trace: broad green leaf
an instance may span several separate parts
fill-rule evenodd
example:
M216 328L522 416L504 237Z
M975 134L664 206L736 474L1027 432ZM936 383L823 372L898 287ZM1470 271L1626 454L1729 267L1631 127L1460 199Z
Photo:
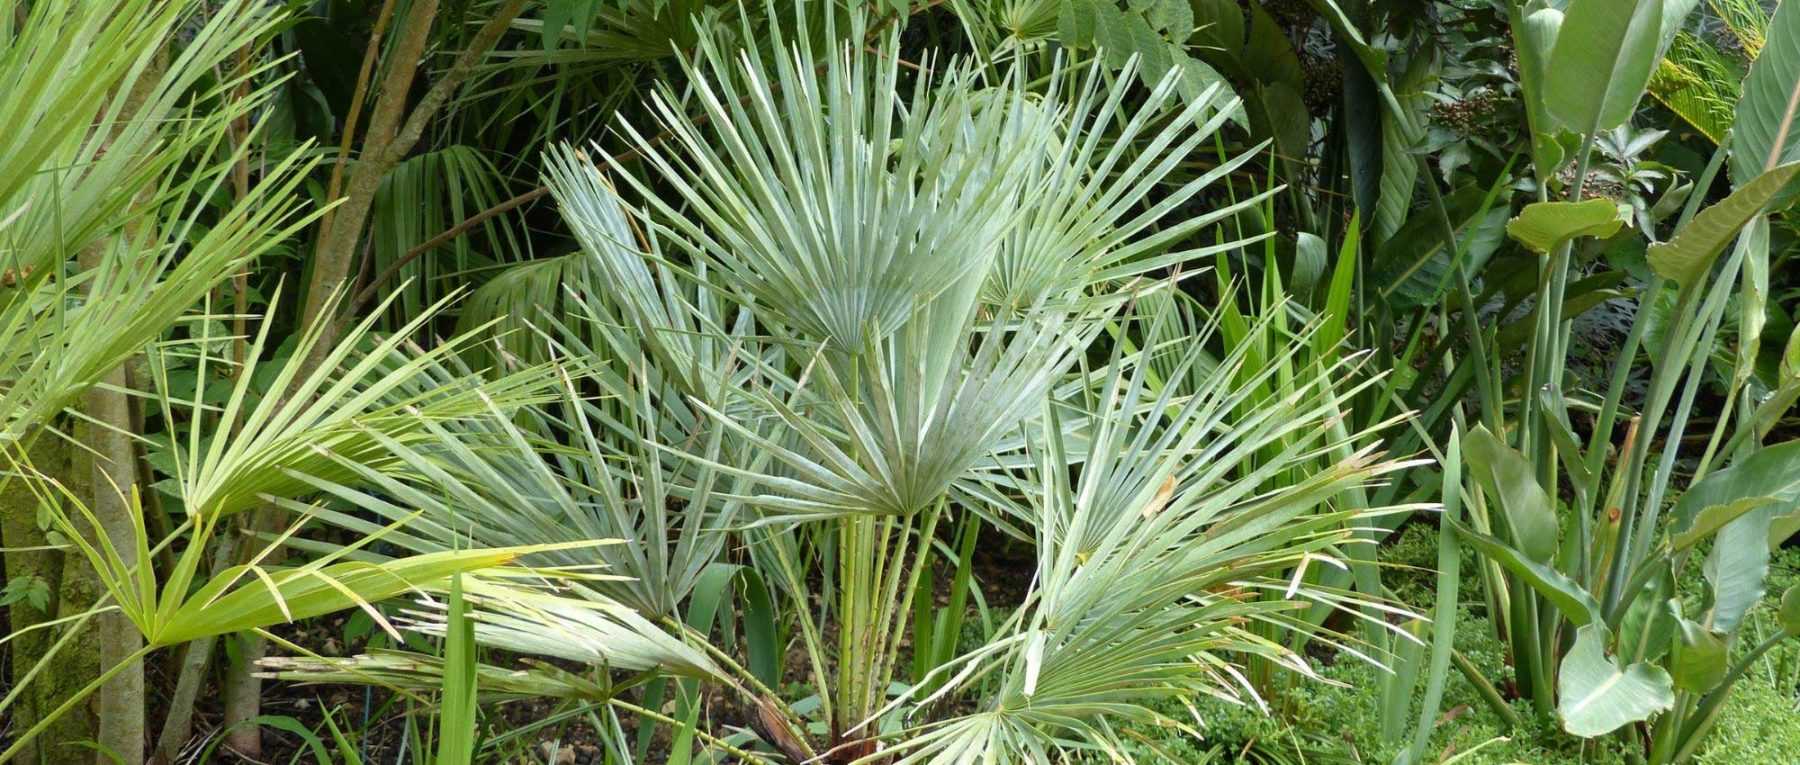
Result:
M1620 126L1629 119L1651 76L1660 45L1663 0L1572 0L1566 11L1548 64L1544 93L1545 104L1550 115L1575 133L1590 134Z
M1446 519L1457 533L1481 554L1519 577L1546 598L1567 618L1577 626L1604 622L1604 615L1598 602L1578 583L1547 565L1534 562L1519 551L1492 537L1478 532L1457 521Z
M1062 0L1060 10L1057 16L1057 38L1064 45L1073 49L1077 49L1093 47L1096 39L1096 20L1097 4L1087 0Z
M1754 414L1754 425L1758 437L1765 437L1796 402L1800 402L1800 325L1790 335L1778 366L1778 380L1776 389L1769 394L1768 398L1758 405Z
M1772 518L1769 529L1769 546L1772 551L1778 549L1788 540L1800 534L1800 509L1791 509L1787 512L1775 514Z
M1188 0L1149 0L1142 8L1143 15L1158 31L1172 35L1178 40L1192 32L1195 27L1195 18L1193 10ZM1135 2L1131 6L1136 7L1141 3Z
M564 31L574 12L574 3L569 0L546 0L541 18L542 45L547 52L558 48Z
M1635 663L1623 668L1604 652L1609 636L1603 623L1580 626L1573 645L1565 656L1558 672L1558 712L1566 732L1586 738L1607 734L1625 725L1644 720L1673 706L1672 678L1662 668L1644 663Z
M1232 97L1233 92L1228 80L1210 65L1199 59L1189 56L1177 46L1168 45L1174 68L1181 70L1181 75L1177 83L1177 90L1189 104L1203 98L1209 98L1214 103L1224 104L1229 110L1228 118L1235 124L1248 129L1249 123L1241 101ZM1208 111L1199 115L1200 121L1206 121L1214 112ZM1213 91L1215 84L1220 90Z
M1555 201L1534 203L1526 206L1517 217L1507 223L1507 233L1529 249L1540 254L1548 254L1562 243L1579 237L1588 236L1605 239L1616 233L1629 220L1630 208L1604 197L1577 202Z
M1550 7L1531 7L1522 16L1514 15L1513 20L1521 90L1533 139L1533 160L1540 177L1550 177L1564 154L1555 139L1556 126L1544 107L1544 91L1548 65L1564 20L1563 11Z
M1483 426L1477 425L1464 439L1464 448L1470 471L1501 507L1514 545L1530 559L1538 563L1549 563L1556 550L1559 529L1551 499L1537 482L1530 464L1522 455L1501 441Z
M1705 693L1718 686L1728 670L1729 646L1726 635L1687 619L1678 619L1679 639L1674 642L1669 664L1669 670L1675 687L1689 693Z
M1444 249L1441 228L1430 216L1412 215L1394 236L1386 240L1375 262L1376 267L1370 277L1382 285L1380 295L1396 307L1407 308L1437 305L1455 280L1453 253ZM1509 215L1509 190L1500 190L1491 200L1479 188L1464 188L1451 196L1452 209L1467 209L1467 217L1457 229L1457 245L1461 261L1470 274L1476 274L1506 240L1505 225Z
M1674 37L1683 27L1687 19L1700 4L1702 0L1663 0L1662 22L1659 51L1666 52Z
M1243 11L1235 0L1193 0L1190 4L1196 29L1188 42L1201 47L1200 55L1221 54L1234 57L1245 41L1245 21Z
M1760 177L1771 164L1788 164L1800 159L1800 119L1794 119L1789 110L1795 91L1800 88L1800 4L1782 3L1777 8L1767 30L1765 43L1744 80L1731 136L1731 176L1735 186L1745 188ZM1790 197L1793 191L1784 184L1779 191L1779 197Z
M1371 231L1376 248L1396 234L1409 219L1417 188L1419 164L1414 154L1421 139L1415 132L1432 100L1423 89L1436 76L1441 59L1427 51L1409 60L1405 73L1394 86L1395 104L1404 114L1395 114L1392 109L1383 109L1381 116L1381 173L1378 198Z
M1773 497L1758 496L1741 498L1722 504L1708 506L1700 510L1689 524L1670 539L1670 551L1680 551L1693 546L1743 515L1756 509L1777 502Z
M1250 7L1250 25L1249 35L1240 55L1247 70L1258 81L1266 84L1281 83L1300 93L1305 87L1304 69L1283 27L1258 4L1252 3Z
M1717 532L1714 544L1702 567L1703 574L1710 584L1711 608L1704 621L1710 628L1729 633L1736 629L1744 617L1765 595L1770 556L1769 531L1774 511L1766 506L1747 513L1728 523Z
M1779 544L1800 520L1795 511L1800 502L1800 441L1792 441L1760 450L1702 478L1678 499L1672 511L1673 522L1686 529L1698 526L1697 519L1709 508L1732 505L1749 500L1762 500L1758 507L1728 521L1716 533L1716 539L1702 569L1710 586L1711 610L1705 622L1714 629L1730 633L1738 627L1744 615L1760 601L1765 593L1771 547Z
M1671 600L1675 587L1673 579L1668 570L1668 561L1665 557L1656 564L1660 570L1639 592L1622 594L1630 602L1619 624L1618 652L1621 657L1633 661L1657 662L1669 651L1676 627L1671 608Z
M1299 232L1296 237L1293 270L1289 282L1293 291L1301 295L1311 295L1323 278L1327 267L1326 242L1318 235L1306 232Z
M1692 528L1695 519L1703 509L1718 505L1727 505L1746 498L1764 497L1773 499L1774 514L1784 514L1800 503L1800 439L1763 448L1723 469L1711 472L1688 489L1677 501L1671 513L1680 528Z
M1763 333L1767 318L1770 270L1770 228L1768 216L1756 216L1739 241L1743 257L1742 264L1741 293L1739 297L1738 336L1732 386L1743 386L1753 374L1761 346Z
M1669 241L1653 244L1647 250L1647 260L1657 274L1683 287L1690 285L1705 275L1720 252L1735 239L1743 228L1764 211L1769 202L1800 172L1800 162L1782 165L1741 186L1723 200L1701 211Z

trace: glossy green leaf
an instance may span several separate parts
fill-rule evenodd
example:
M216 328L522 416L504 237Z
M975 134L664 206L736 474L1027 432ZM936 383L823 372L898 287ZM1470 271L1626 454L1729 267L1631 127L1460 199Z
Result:
M1678 619L1679 639L1675 641L1669 663L1669 671L1675 687L1688 693L1704 693L1718 686L1728 671L1729 645L1726 635L1687 619Z
M1188 43L1202 47L1199 55L1219 55L1234 56L1244 43L1246 25L1243 11L1236 0L1193 0L1190 4L1195 26L1195 30Z
M1603 735L1671 708L1674 702L1672 680L1662 668L1642 662L1622 667L1617 661L1606 655L1607 631L1603 624L1591 624L1578 628L1573 646L1565 656L1558 672L1558 714L1567 733L1589 738Z
M1542 1L1531 3L1522 16L1514 16L1514 34L1516 39L1521 93L1525 103L1529 126L1533 134L1533 161L1541 177L1548 177L1562 160L1563 153L1555 138L1555 125L1544 106L1544 91L1548 77L1547 68L1564 20L1564 14L1560 9L1542 6Z
M1750 512L1728 523L1717 532L1714 544L1701 570L1710 585L1711 608L1704 621L1710 628L1725 632L1734 632L1746 615L1766 594L1770 556L1769 531L1774 512L1766 506Z
M1635 593L1626 593L1622 596L1629 599L1629 605L1618 626L1618 652L1622 658L1632 661L1659 661L1669 650L1676 627L1670 605L1675 586L1666 559L1657 563L1661 571Z
M1740 498L1723 504L1713 505L1701 509L1689 523L1670 539L1671 551L1679 551L1691 547L1743 515L1756 509L1777 502L1773 497L1756 496Z
M1692 526L1694 518L1705 508L1729 504L1747 498L1766 497L1772 499L1776 514L1784 514L1800 502L1800 441L1791 441L1763 448L1723 469L1711 472L1688 489L1677 501L1672 511L1673 517L1684 529Z
M1562 243L1580 237L1607 238L1618 232L1629 219L1630 208L1603 197L1579 202L1555 201L1534 203L1526 206L1517 217L1507 223L1507 234L1538 254L1548 254Z
M1431 99L1423 91L1426 82L1435 76L1439 61L1438 57L1424 54L1414 57L1393 89L1397 106L1404 112L1404 117L1384 109L1381 116L1381 171L1376 209L1370 230L1377 244L1384 242L1395 234L1409 218L1416 194L1419 165L1414 152L1419 150L1420 137L1409 131L1408 123L1414 126L1421 124Z
M1628 121L1652 74L1660 43L1663 3L1659 0L1573 0L1568 6L1550 58L1544 92L1545 104L1550 115L1573 132L1589 134L1616 127Z
M1760 177L1770 165L1788 164L1800 159L1800 121L1790 114L1796 89L1800 89L1800 4L1782 3L1777 8L1767 30L1764 45L1744 80L1731 136L1731 176L1735 187L1744 188ZM1784 184L1779 195L1788 198L1794 192Z
M1471 474L1476 476L1487 493L1495 499L1502 509L1513 545L1536 563L1548 563L1554 554L1559 536L1559 527L1550 497L1536 481L1530 464L1524 457L1479 424L1464 439L1463 445Z
M1738 235L1800 171L1800 163L1788 163L1761 175L1739 188L1721 201L1701 211L1669 241L1656 243L1648 247L1647 258L1651 267L1657 274L1681 286L1687 286L1702 278L1711 268L1715 259Z
M1535 562L1519 551L1492 537L1478 532L1457 521L1445 519L1458 534L1481 554L1519 577L1556 607L1569 621L1578 626L1594 623L1604 623L1604 615L1599 604L1586 589L1567 576L1549 566Z

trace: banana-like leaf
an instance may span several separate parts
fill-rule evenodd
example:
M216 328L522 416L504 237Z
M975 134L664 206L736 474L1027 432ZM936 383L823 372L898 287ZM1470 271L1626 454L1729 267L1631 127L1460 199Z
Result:
M1463 447L1471 473L1477 477L1483 487L1498 503L1503 511L1513 545L1529 559L1541 564L1547 564L1555 553L1559 536L1559 528L1551 498L1537 482L1529 461L1481 425L1477 425L1464 439Z
M1711 472L1688 489L1676 502L1672 512L1677 524L1685 530L1696 527L1696 520L1706 508L1730 505L1749 498L1769 498L1771 507L1779 514L1784 514L1800 503L1800 439L1763 448L1723 469Z
M1760 438L1765 437L1796 402L1800 402L1800 327L1796 327L1789 337L1778 365L1778 380L1776 388L1766 399L1757 406L1753 418L1756 435Z
M1549 6L1547 0L1536 0L1514 14L1511 20L1519 63L1520 90L1533 136L1533 160L1540 177L1548 177L1562 160L1564 152L1555 137L1555 124L1546 109L1544 96L1549 66L1565 17L1562 10Z
M1792 112L1795 92L1800 89L1800 4L1783 3L1777 7L1768 27L1765 45L1752 64L1743 84L1731 138L1731 174L1734 185L1743 188L1749 185L1773 165L1788 164L1800 159L1800 121ZM1778 191L1782 199L1792 198L1793 189L1784 183Z
M1675 641L1670 657L1669 670L1675 687L1687 693L1705 693L1720 685L1728 670L1729 649L1728 635L1705 627L1688 619L1678 619L1679 639Z
M1565 617L1578 626L1594 623L1604 624L1604 615L1599 605L1585 588L1555 569L1532 560L1523 553L1490 536L1478 532L1459 522L1451 521L1451 527L1479 552L1521 578L1551 602Z
M1670 538L1670 551L1680 551L1691 547L1747 513L1776 502L1772 497L1756 496L1739 498L1723 504L1710 505L1698 511L1690 523Z
M1800 162L1793 162L1775 168L1742 185L1723 200L1701 211L1669 241L1652 244L1647 251L1648 262L1657 274L1683 287L1693 284L1709 271L1717 257L1752 219L1764 212L1770 202L1800 171Z
M1619 126L1629 119L1650 77L1659 52L1663 20L1663 0L1575 0L1568 6L1550 58L1544 94L1545 104L1550 115L1571 131L1589 135Z
M1672 707L1674 700L1672 679L1662 668L1642 662L1623 666L1605 653L1609 635L1603 624L1596 623L1579 627L1573 646L1564 658L1558 673L1558 712L1566 732L1588 738L1604 735L1630 723L1641 721Z
M1574 202L1560 201L1538 202L1526 206L1517 217L1508 222L1506 230L1509 235L1532 251L1546 255L1564 242L1580 237L1589 236L1603 239L1612 236L1629 220L1630 207L1602 198Z
M1708 627L1726 632L1734 631L1744 616L1765 594L1771 546L1781 543L1770 530L1785 527L1800 501L1800 441L1792 441L1760 450L1726 468L1711 473L1689 488L1677 501L1671 513L1682 529L1698 529L1711 518L1739 511L1716 531L1716 540L1702 570L1712 587L1712 609L1706 621Z
M1668 559L1662 559L1653 563L1660 570L1639 592L1622 594L1629 604L1619 624L1618 652L1622 658L1632 661L1658 662L1669 652L1674 641L1679 613L1676 601L1671 599L1675 589L1674 577L1669 574Z
M1717 533L1714 544L1701 570L1711 586L1711 607L1704 621L1708 628L1729 633L1738 627L1746 615L1767 593L1767 577L1771 555L1769 539L1774 510L1766 506L1750 512L1728 523Z

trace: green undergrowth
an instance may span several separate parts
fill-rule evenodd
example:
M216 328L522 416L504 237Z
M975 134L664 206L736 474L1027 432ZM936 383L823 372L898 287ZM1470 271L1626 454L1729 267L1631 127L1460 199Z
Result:
M1201 740L1177 728L1144 727L1126 732L1135 743L1131 755L1144 762L1301 764L1392 763L1397 747L1379 741L1382 669L1342 654L1310 658L1324 684L1287 674L1282 690L1267 699L1269 710L1212 700L1199 704ZM1625 765L1636 761L1635 750L1618 736L1584 742L1559 732L1553 720L1537 718L1528 702L1513 701L1513 709L1527 722L1524 730L1510 730L1459 671L1450 672L1440 716L1434 728L1427 763L1454 758L1457 765ZM1696 761L1707 765L1795 762L1800 754L1800 647L1790 640L1769 653L1736 687L1718 724ZM1383 548L1389 569L1383 577L1401 600L1420 612L1430 610L1437 530L1429 524L1413 524ZM1455 645L1496 687L1509 688L1512 674L1479 602L1479 583L1465 579ZM1800 549L1787 549L1774 559L1769 591L1780 592L1800 579ZM1766 599L1741 642L1753 644L1773 626L1773 602ZM1192 722L1193 713L1176 705L1162 710L1172 718ZM1464 573L1476 571L1473 555L1465 555Z

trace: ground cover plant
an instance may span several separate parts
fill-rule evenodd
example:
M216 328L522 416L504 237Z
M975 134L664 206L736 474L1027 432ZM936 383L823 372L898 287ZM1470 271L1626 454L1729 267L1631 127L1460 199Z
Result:
M1800 741L1800 361L1793 211L1800 179L1800 6L1753 0L652 0L9 0L0 10L0 325L0 762L641 763L1689 763L1782 761Z

